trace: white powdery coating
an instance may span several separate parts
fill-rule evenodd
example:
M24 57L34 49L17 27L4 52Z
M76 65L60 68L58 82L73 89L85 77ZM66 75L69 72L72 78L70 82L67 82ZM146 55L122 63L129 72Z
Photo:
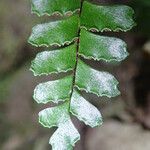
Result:
M54 28L57 27L57 24L58 26L61 21L55 21L53 22L47 23L39 24L34 27L33 28L33 35L32 39L33 37L37 39L38 38L45 35L42 35L45 33L46 34L49 30Z
M124 5L116 6L118 5L114 6L116 5L112 6L98 6L96 7L100 7L104 10L102 10L103 14L105 14L107 16L111 16L112 20L109 21L112 22L115 24L116 24L117 27L115 27L124 31L126 31L132 28L135 24L132 17L134 13L134 11L128 6Z
M128 52L126 50L127 45L126 44L124 41L118 38L104 36L100 36L89 32L83 29L81 31L81 42L79 51L79 55L87 59L102 60L109 62L112 61L120 61L124 59L128 56ZM88 51L86 50L89 49Z
M62 61L58 61L57 63L53 63L53 60L58 59L56 58L61 56L59 53L61 52L58 50L53 52L46 51L41 53L36 56L38 57L36 57L34 62L36 63L36 69L38 69L38 72L40 70L44 71L43 70L47 73L45 74L50 74L52 72L58 72L62 70L61 68L67 68L67 64L66 64ZM56 71L51 71L51 70L55 70ZM47 62L47 64L45 63L43 62ZM49 67L49 68L47 67L48 65ZM40 73L43 74L45 73ZM46 71L45 69L46 67Z
M69 98L71 91L72 80L72 76L65 76L67 77L58 80L46 82L47 83L42 83L37 86L34 91L34 99L39 103L44 103L44 104L50 101L56 103L58 103L60 101L64 101L68 98ZM63 87L65 88L60 88Z
M34 13L38 15L39 16L47 15L49 16L58 15L63 16L67 15L67 16L69 15L70 16L75 13L75 12L80 10L80 6L74 5L72 5L76 2L79 2L77 3L78 5L80 1L74 0L74 1L72 0L70 4L69 0L68 1L68 2L65 0L66 1L65 4L61 5L58 3L61 3L62 0L32 0L32 13ZM59 7L56 6L58 5Z
M78 63L76 79L76 83L75 86L80 90L85 90L87 92L95 94L99 96L103 96L112 97L119 95L120 93L117 87L118 83L114 76L106 72L101 72L91 68L91 67L87 65L83 62L80 60L79 59Z
M57 87L55 87L59 82L60 81L56 81L52 82L54 81L49 81L49 82L41 84L39 84L35 90L35 99L40 102L40 101L44 103L45 102L47 102L50 97L53 97L54 100L57 100L58 98L57 94L54 93L58 92ZM54 87L52 92L49 91L49 88L53 86Z
M99 95L103 94L105 95L106 93L110 95L112 95L114 91L116 88L116 86L114 84L115 79L114 76L113 76L110 74L106 72L101 72L94 69L90 68L90 80L88 80L87 84L86 88L87 86L87 90L89 90L89 91L96 87L97 87L97 92L98 90Z
M128 6L120 7L122 6L119 7L118 5L118 9L117 7L114 14L113 13L114 21L115 22L117 22L119 24L123 24L127 26L127 27L130 26L133 21L132 18L127 17L127 12L128 12L130 8Z
M74 126L70 118L69 106L69 102L67 102L55 107L49 108L42 110L39 114L39 122L45 127L46 127L50 128L54 126L58 127L58 128L54 133L50 139L49 143L52 145L53 149L54 150L72 150L75 144L80 138L80 136L77 130Z
M99 90L101 91L102 88L104 92L105 91L109 91L109 93L112 93L112 86L109 81L113 81L114 79L115 78L111 75L105 72L99 72L95 70L93 70L92 74L93 78L97 79L97 84L99 84Z
M86 125L88 125L92 127L94 127L98 126L102 124L102 117L100 113L96 107L91 104L82 97L81 96L81 95L74 90L71 101L70 107L72 114L76 116L79 120L83 121Z
M78 132L70 120L67 121L67 122L60 124L58 128L55 133L54 133L50 139L49 143L52 145L53 150L72 150L74 145L75 145L75 144L80 138L80 136Z
M119 59L117 60L121 60L125 58L128 54L126 50L126 46L125 42L122 41L122 40L115 38L110 38L110 40L107 39L108 43L107 44L110 55L114 56L112 57Z
M33 1L35 6L36 6L37 10L41 10L40 11L45 9L45 5L47 2L47 0L35 0Z

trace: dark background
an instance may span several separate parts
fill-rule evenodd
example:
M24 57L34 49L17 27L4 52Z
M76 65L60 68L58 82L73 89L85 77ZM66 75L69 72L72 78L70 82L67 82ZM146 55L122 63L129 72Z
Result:
M96 96L83 93L95 105L101 110L104 120L104 124L99 128L92 129L79 122L77 119L73 119L81 134L81 141L76 144L76 150L150 150L150 131L149 133L150 125L150 39L150 0L102 0L96 1L92 1L101 4L110 4L108 3L126 4L134 8L137 25L134 29L126 33L107 33L108 35L120 37L122 39L127 42L130 55L126 60L119 64L106 64L102 62L90 62L95 68L104 68L112 73L120 82L120 91L123 93L118 97L111 100L104 98L97 98ZM48 17L39 18L35 15L31 15L29 0L0 0L0 150L46 150L51 149L48 141L54 130L41 127L38 121L38 113L44 106L35 103L32 98L34 87L39 83L47 80L45 77L34 77L32 73L29 70L30 62L41 49L34 48L26 42L34 25L41 22L52 19ZM55 78L55 76L49 76L49 80Z

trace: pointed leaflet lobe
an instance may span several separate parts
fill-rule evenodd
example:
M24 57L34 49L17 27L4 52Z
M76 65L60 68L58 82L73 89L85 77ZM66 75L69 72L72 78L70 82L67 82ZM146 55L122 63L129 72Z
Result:
M133 13L134 13L133 9L129 7L124 5L100 6L93 4L90 3L86 1L84 1L83 6L81 17L81 26L83 26L88 29L95 29L100 31L107 30L117 31L119 30L126 31L131 29L135 24L135 23L133 20Z
M46 23L37 25L34 27L33 27L31 35L29 38L29 43L30 43L35 46L47 46L56 45L60 46L66 44L66 43L68 44L70 43L77 37L78 33L78 23L79 19L77 15L75 15L63 20Z
M94 127L98 126L102 124L102 117L98 109L87 101L75 90L74 89L72 96L70 106L70 110L72 114L76 116L79 120L83 121L86 125L88 125L92 127Z
M102 60L108 61L109 62L114 60L115 61L121 61L127 57L128 56L128 52L126 51L126 47L127 47L125 42L120 39L111 37L101 36L94 34L89 32L84 29L81 29L80 38L79 55L80 55L87 59Z
M45 82L47 83L42 83L37 86L34 91L34 98L37 103L45 103L43 104L50 102L58 103L60 101L64 101L70 97L72 84L73 77L72 76L68 76L66 77L65 77L61 79L53 81Z
M80 136L78 132L72 123L70 118L69 109L69 102L65 102L65 103L60 105L56 107L49 108L42 110L39 114L39 122L44 126L50 128L54 126L58 127L58 128L52 136L50 140L50 144L52 145L53 150L72 150L74 145L80 138Z
M80 0L33 0L31 1L32 5L32 12L35 13L40 16L47 14L48 15L53 15L54 13L58 13L63 15L69 12L72 12L72 14L75 10L80 9Z
M78 64L76 74L75 86L80 90L83 90L87 92L95 94L99 96L115 97L116 96L120 94L117 87L118 83L118 81L110 74L106 72L101 72L94 69L93 69L87 65L79 59L78 62Z
M61 49L52 51L45 51L37 54L36 58L32 61L31 69L36 77L36 75L41 75L45 74L47 75L51 73L55 73L66 72L70 70L73 70L75 66L76 60L76 44L72 44L74 45L71 45Z

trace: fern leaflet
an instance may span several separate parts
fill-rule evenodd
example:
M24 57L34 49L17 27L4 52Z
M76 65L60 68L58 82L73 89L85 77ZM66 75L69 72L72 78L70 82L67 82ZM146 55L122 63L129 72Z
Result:
M124 5L100 6L86 1L74 0L32 0L32 12L38 15L38 16L60 14L64 18L61 20L41 24L34 26L28 42L37 47L42 46L50 47L49 46L57 45L60 48L52 51L47 48L47 50L37 54L36 58L32 61L31 69L35 76L40 75L48 75L54 73L58 73L72 71L70 75L55 81L50 81L37 85L34 91L34 98L36 102L45 104L49 102L57 103L62 102L57 106L42 110L39 114L39 122L45 127L50 128L56 126L58 128L52 136L49 143L52 145L53 150L72 150L74 145L81 138L77 130L74 126L71 120L70 114L72 114L87 125L94 127L101 125L103 123L101 114L97 108L86 100L79 91L84 91L95 94L98 96L106 96L110 98L119 95L120 93L117 87L118 82L114 76L107 72L95 70L85 63L83 59L101 60L109 62L114 61L122 61L128 56L128 52L126 50L126 43L120 39L114 37L110 37L97 35L92 31L99 32L108 31L126 31L131 29L135 24L132 18L134 13L132 8Z

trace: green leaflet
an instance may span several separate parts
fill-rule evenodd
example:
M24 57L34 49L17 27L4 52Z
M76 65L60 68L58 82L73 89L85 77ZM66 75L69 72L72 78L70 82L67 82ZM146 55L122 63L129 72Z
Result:
M84 1L84 2L81 15L81 26L83 26L88 29L88 30L93 29L101 31L107 30L118 31L118 30L125 31L130 30L134 25L135 27L135 23L132 18L134 13L133 9L127 6L123 5L105 6L100 6L93 4L90 3L86 1Z
M75 66L76 60L76 49L77 45L75 44L68 46L59 50L49 51L45 51L37 54L36 58L32 61L31 69L36 77L36 75L42 75L44 74L47 75L51 73L55 73L66 72L70 70L73 70Z
M58 128L54 134L52 136L50 140L50 144L52 145L53 150L72 150L74 145L80 138L80 136L78 132L72 123L71 118L70 120L69 107L69 102L65 102L65 103L59 106L45 109L40 112L39 115L39 122L44 126L50 128L54 126L58 127Z
M73 150L73 146L74 147L76 142L80 139L80 136L77 130L74 126L72 122L70 121L72 120L68 120L68 121L61 125L55 132L50 139L49 143L52 145L52 149L55 150Z
M102 117L98 109L87 101L75 90L74 89L73 94L71 100L70 106L70 110L72 114L76 116L79 120L83 121L86 125L88 125L92 127L94 127L98 126L102 124Z
M34 99L35 99L37 103L45 103L43 104L50 102L58 103L60 101L64 101L69 98L70 98L72 84L73 78L72 76L67 76L67 77L57 80L53 81L45 82L47 83L42 83L37 86L34 91Z
M33 27L31 35L28 42L35 46L45 46L47 47L55 45L59 46L59 49L55 50L46 49L46 51L40 52L33 61L30 69L34 74L35 76L40 75L48 75L52 73L58 73L70 71L71 75L65 77L54 81L50 81L37 85L34 91L34 98L36 102L45 104L49 102L57 103L62 102L57 106L42 110L39 114L39 122L45 127L51 128L52 126L58 127L50 139L49 143L51 144L53 150L73 150L73 147L80 138L80 136L73 124L70 117L71 113L86 124L92 127L98 126L102 124L102 118L101 114L97 108L86 100L79 92L83 90L87 92L95 94L98 96L102 96L113 97L119 95L120 93L117 87L118 86L118 82L114 76L106 72L96 70L92 68L79 58L80 55L84 59L103 60L108 62L115 61L121 61L127 57L128 55L125 42L118 38L102 36L92 33L88 30L101 31L108 30L117 31L119 30L126 31L132 28L135 24L133 20L133 12L132 8L123 5L105 6L100 6L84 1L83 3L79 0L32 0L32 12L33 12L40 16L45 15L52 15L57 13L62 14L64 18L58 21L40 24L34 27ZM80 9L80 15L76 14L72 14L78 9ZM66 17L69 12L70 17Z
M120 93L117 88L118 82L112 75L106 72L101 72L91 68L91 67L87 65L83 62L80 60L78 60L78 64L76 74L75 86L80 90L83 90L90 93L96 94L98 96L106 96L110 98L110 97L114 97L120 94Z
M37 14L39 16L46 15L44 14L50 15L54 15L52 14L58 13L62 15L64 15L68 13L72 13L78 9L80 9L80 0L33 0L31 1L32 5L32 12Z
M107 62L114 61L121 61L127 57L128 55L127 50L126 52L126 47L127 47L125 42L117 38L102 36L97 35L89 32L83 29L81 29L80 38L80 43L79 54L85 58L87 59L102 60L109 61Z
M78 21L79 19L77 15L75 15L68 18L68 19L52 22L36 25L37 26L33 27L31 37L30 35L28 42L35 46L50 46L55 45L62 46L66 44L69 44L77 37L78 33Z
M70 117L68 113L69 105L68 101L67 103L66 101L65 103L56 107L49 108L45 109L40 112L39 113L39 122L44 126L48 128L61 126L63 124L70 119Z

